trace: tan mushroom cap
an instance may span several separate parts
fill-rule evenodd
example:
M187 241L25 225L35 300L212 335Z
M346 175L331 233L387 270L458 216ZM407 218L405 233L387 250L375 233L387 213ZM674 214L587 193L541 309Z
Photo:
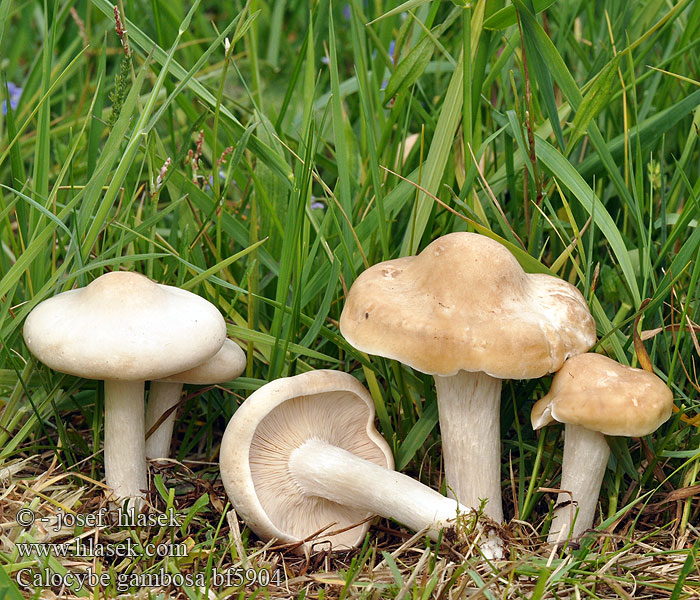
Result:
M560 279L544 274L527 274L509 251L496 241L478 234L459 232L443 236L431 243L417 256L400 258L377 264L363 272L351 287L340 320L340 330L351 345L365 352L398 360L424 373L449 376L460 370L485 372L494 377L505 379L536 378L559 369L568 357L588 350L595 343L596 327L583 296L575 287Z
M332 524L326 531L340 530L367 519L371 515L339 504L321 497L302 494L289 473L289 458L292 451L311 440L325 441L383 467L393 469L393 457L387 444L374 427L374 403L365 388L349 374L328 370L319 370L273 381L258 389L239 407L226 428L220 452L220 467L223 483L235 509L257 535L264 539L276 538L287 543L297 542ZM353 547L363 540L369 526L368 522L335 535L322 535L312 543L331 541L334 548Z
M226 339L222 347L214 356L202 363L188 370L158 379L158 381L198 385L206 385L230 381L239 377L246 367L246 356L243 350L232 340Z
M673 403L673 394L663 381L651 372L626 366L600 354L588 353L570 358L553 378L550 392L534 405L531 415L532 426L535 430L555 421L576 425L608 435L639 437L653 432L671 416Z
M24 338L29 349L40 361L57 371L91 379L134 381L159 378L188 369L210 358L220 349L226 338L226 323L215 306L203 298L179 288L158 284L135 272L112 272L99 277L85 287L61 293L37 305L31 312L24 325Z

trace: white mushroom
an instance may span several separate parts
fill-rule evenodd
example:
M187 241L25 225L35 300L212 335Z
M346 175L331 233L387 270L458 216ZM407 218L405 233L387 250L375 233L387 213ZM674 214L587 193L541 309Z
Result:
M145 450L147 457L153 459L169 457L172 434L176 417L176 407L179 402L184 384L207 385L226 382L235 379L244 371L246 364L245 352L234 342L227 338L219 351L210 359L191 369L151 382L147 408L145 426L146 432L150 431L167 412L167 415L146 440Z
M501 380L537 378L559 369L567 357L586 351L595 343L595 323L580 292L565 281L543 274L527 274L507 248L490 238L472 233L451 233L431 243L417 256L401 258L380 263L363 272L353 284L340 318L340 331L351 345L365 352L397 360L435 378L446 479L448 493L468 507L479 508L481 499L488 499L484 512L498 523L503 520L501 497L500 402Z
M41 362L58 371L90 379L104 379L105 414L104 453L106 483L117 500L134 499L131 506L140 506L147 484L145 456L144 407L144 382L186 370L206 360L218 351L226 337L225 321L215 306L199 296L177 288L154 283L144 276L133 272L113 272L101 276L85 287L64 292L37 305L31 312L24 325L24 339L29 349Z
M578 538L592 527L599 494L610 452L605 436L642 436L653 432L671 416L673 401L672 393L659 377L650 372L625 366L600 354L588 353L570 358L554 376L550 392L535 404L531 412L532 427L537 429L556 421L565 423L565 438L560 489L549 532L548 543L565 542L568 537Z
M393 470L393 460L389 447L373 426L374 406L371 398L363 386L351 376L342 372L319 370L273 381L258 389L239 407L228 425L222 441L220 463L222 480L233 505L252 530L263 539L275 538L286 543L304 542L308 547L325 542L337 550L351 548L362 542L369 526L368 518L378 515L394 519L415 530L428 529L428 534L435 540L442 527L454 522L459 512L466 515L467 509L417 481ZM318 532L324 532L311 540L306 539Z

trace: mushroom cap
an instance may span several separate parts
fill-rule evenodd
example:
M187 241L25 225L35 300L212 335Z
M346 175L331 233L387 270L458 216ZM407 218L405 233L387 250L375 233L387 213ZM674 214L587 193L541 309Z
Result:
M227 338L222 346L216 354L204 362L188 370L158 379L159 381L188 384L205 385L227 382L238 378L246 368L246 356L243 350L233 341Z
M226 323L215 306L201 297L175 287L158 284L135 272L110 272L99 277L85 287L64 292L42 302L33 309L26 320L23 333L28 348L40 361L57 371L91 379L134 381L159 378L191 368L213 356L221 347L226 337Z
M256 390L237 410L226 428L220 451L220 467L223 483L233 505L252 530L263 539L276 538L284 543L297 542L330 525L329 531L340 530L365 520L372 515L346 507L321 497L303 494L288 470L290 453L311 439L327 442L383 467L393 469L393 458L389 446L374 427L374 405L370 396L363 386L349 374L330 370L317 370L273 381ZM330 541L334 549L353 547L362 542L369 526L367 522L337 534L320 536L307 545Z
M496 241L478 234L459 232L443 236L428 245L419 255L391 260L377 264L362 273L351 287L340 320L340 331L351 345L365 352L395 359L422 372L434 375L450 376L461 370L486 373L496 378L511 379L537 378L559 369L567 357L587 351L595 342L596 330L594 321L582 295L575 287L560 279L544 274L527 274L509 251Z
M622 365L602 354L586 353L568 359L560 371L554 376L550 391L534 405L531 415L532 426L535 430L555 421L576 425L611 436L630 436L637 437L649 434L655 430L669 418L672 412L673 394L661 379L651 372Z

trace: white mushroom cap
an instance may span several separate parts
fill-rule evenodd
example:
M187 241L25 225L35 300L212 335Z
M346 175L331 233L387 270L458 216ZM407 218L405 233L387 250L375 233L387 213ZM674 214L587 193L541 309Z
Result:
M145 430L149 431L159 422L164 415L168 415L151 434L146 441L146 455L151 458L168 458L176 415L174 408L179 404L183 384L206 385L230 381L237 378L246 368L246 356L242 349L232 340L227 339L221 348L215 355L199 365L190 369L152 382L146 416Z
M440 237L425 248L419 255L382 262L364 271L351 286L340 320L340 330L351 345L365 352L398 360L422 372L434 375L450 376L461 370L486 373L499 379L522 379L539 377L559 369L568 357L588 350L595 343L596 327L583 296L575 287L560 279L544 274L526 274L514 257L503 245L485 236L473 233L457 232Z
M226 339L222 347L214 356L202 363L188 370L158 379L160 381L186 384L205 385L227 382L238 378L246 368L246 356L243 350L232 340Z
M210 358L220 349L226 338L225 321L215 306L201 297L178 288L154 283L145 276L132 272L113 272L100 276L86 287L64 292L41 303L31 311L24 325L24 338L31 352L42 362L57 371L91 379L134 381L160 378L188 369Z
M626 366L600 354L586 353L568 359L560 371L554 376L550 391L533 406L531 417L533 428L538 429L555 421L578 426L612 436L642 436L653 432L671 416L673 403L673 394L660 378L651 372Z
M227 427L221 446L220 465L222 480L234 507L255 533L264 539L275 538L287 543L297 542L334 523L327 531L343 529L366 519L372 515L347 507L318 496L305 495L289 474L289 460L292 452L311 440L319 440L343 449L382 467L393 469L393 457L387 444L373 426L374 406L371 397L360 383L348 374L329 370L319 370L273 381L254 392L236 412ZM365 523L333 536L321 535L317 541L330 541L334 548L355 546L362 541L369 526Z

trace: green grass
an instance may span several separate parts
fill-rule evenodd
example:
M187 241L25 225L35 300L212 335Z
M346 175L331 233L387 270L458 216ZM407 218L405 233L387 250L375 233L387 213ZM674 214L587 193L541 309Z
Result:
M133 56L119 114L110 128L117 72L124 57L108 0L0 0L0 99L8 81L24 88L18 106L0 119L0 591L20 598L12 582L25 565L38 569L42 559L18 557L15 543L44 539L45 531L14 525L17 509L95 511L101 499L102 396L98 384L53 372L31 358L20 335L24 318L38 302L115 269L137 270L160 282L183 287L216 303L249 359L244 378L212 389L189 388L176 428L176 464L153 467L152 501L160 508L174 507L187 523L180 528L104 529L107 541L126 535L188 544L188 558L97 559L114 583L122 572L206 573L233 566L284 572L282 587L213 586L217 597L374 598L385 597L444 598L482 591L485 598L625 597L689 598L699 594L700 348L700 145L700 2L530 1L494 2L303 2L295 0L184 3L180 0L120 3ZM492 569L466 548L429 545L382 521L361 550L343 556L299 558L263 544L225 512L226 498L215 467L221 434L239 402L266 381L316 368L345 369L367 384L375 400L380 430L394 450L398 468L437 488L443 487L433 379L384 359L357 353L337 332L346 289L369 264L417 252L436 237L456 230L478 231L504 243L527 271L550 272L580 287L598 324L598 351L636 367L635 326L656 372L672 389L677 413L647 439L611 439L612 456L601 493L601 537L563 557L550 556L537 537L546 532L552 494L539 490L558 486L562 434L554 426L536 436L529 424L530 406L547 391L550 379L506 382L502 397L503 489L513 560ZM195 174L188 158L202 131L201 161ZM166 158L172 161L160 189L154 186ZM189 587L187 597L206 597L205 589ZM79 532L70 530L55 538L60 542ZM54 556L51 569L66 569Z

